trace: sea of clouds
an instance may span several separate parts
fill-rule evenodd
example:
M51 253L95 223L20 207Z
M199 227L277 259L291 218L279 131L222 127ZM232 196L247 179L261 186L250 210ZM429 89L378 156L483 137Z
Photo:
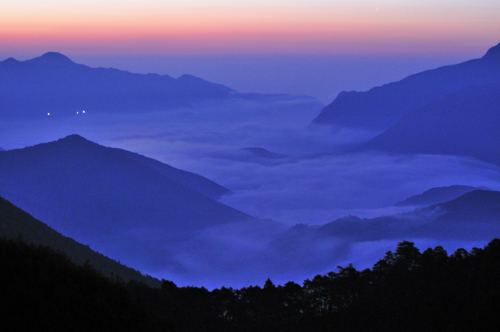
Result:
M262 283L269 277L279 284L291 280L298 282L352 262L358 268L369 267L388 250L393 250L398 241L392 238L363 241L339 237L319 238L308 231L288 231L295 224L306 224L312 228L349 215L369 218L409 211L415 207L394 207L395 203L433 187L459 184L500 190L500 167L464 157L431 155L390 155L373 152L350 152L353 147L379 133L345 128L337 128L310 124L324 105L314 99L284 96L266 100L235 100L198 104L188 108L160 112L139 111L133 114L94 114L92 109L69 118L1 122L0 127L0 146L8 150L59 139L70 134L77 134L102 145L129 150L161 161L172 166L202 175L230 189L231 193L222 197L219 201L263 220L255 225L242 224L221 226L195 232L181 239L166 235L150 240L156 243L169 242L162 259L149 261L136 257L128 261L137 268L158 277L173 280L180 285L197 285L211 288L226 285L237 287ZM413 238L422 249L441 244L448 250L485 245L482 241L430 238Z

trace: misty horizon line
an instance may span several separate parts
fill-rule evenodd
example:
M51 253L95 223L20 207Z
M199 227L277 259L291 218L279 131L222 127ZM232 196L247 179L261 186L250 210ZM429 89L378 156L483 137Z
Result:
M242 93L283 94L311 96L321 101L324 105L329 104L341 91L366 91L374 87L399 80L407 76L421 71L461 62L484 55L487 46L475 49L468 48L469 52L461 53L425 55L413 54L388 54L372 55L364 53L354 54L312 54L296 53L222 54L81 54L55 49L37 52L8 54L4 51L0 53L4 55L4 61L11 58L21 61L33 59L49 52L55 52L70 57L73 62L95 68L112 68L139 74L157 74L178 78L186 74L201 78L211 82L222 84ZM306 80L308 84L300 84Z

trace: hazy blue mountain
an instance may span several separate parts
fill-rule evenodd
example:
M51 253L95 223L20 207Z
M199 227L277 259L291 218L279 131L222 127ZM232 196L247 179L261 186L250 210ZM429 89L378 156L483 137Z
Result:
M377 130L385 130L394 125L406 115L427 105L440 100L449 94L474 85L500 84L500 44L492 48L481 58L454 65L446 66L412 75L400 81L373 88L366 92L341 92L333 102L324 108L313 123L338 125Z
M438 219L442 221L452 222L469 221L478 224L490 222L494 222L500 224L500 192L487 190L475 190L450 201L433 206L432 208L439 208L445 211Z
M429 189L418 195L414 195L395 204L397 206L427 205L431 205L446 202L455 199L464 194L477 189L479 189L471 186L461 185L451 185L453 186L441 187L437 187Z
M474 157L495 164L500 164L500 156L498 149L500 138L500 84L491 84L487 85L468 87L456 92L449 94L444 98L422 107L408 114L394 126L365 144L363 148L381 150L393 153L416 153L462 155Z
M0 147L0 151L6 151L4 149Z
M288 156L283 154L275 153L263 148L257 147L250 147L241 149L243 151L248 152L254 156L257 157L267 159L279 159L288 158Z
M185 75L175 79L167 75L147 74L135 74L125 71L109 68L92 68L76 63L60 53L50 52L30 60L20 61L10 58L0 62L0 117L5 118L23 118L27 119L38 118L45 116L57 116L74 114L78 111L97 112L116 112L162 110L178 106L188 106L191 102L207 99L229 98L237 93L231 89L221 85L212 83L189 75Z
M253 163L270 166L274 166L281 165L287 163L292 163L297 161L297 158L291 155L274 152L261 147L247 147L229 152L218 152L211 154L215 158L245 163Z
M122 150L100 146L77 135L72 135L58 141L0 153L0 195L67 236L97 248L109 247L122 249L134 239L147 241L153 237L166 234L170 235L243 220L252 220L250 216L220 203L213 199L227 190L203 177L176 169L145 157Z
M63 252L74 262L81 265L87 262L97 270L107 276L118 276L126 281L133 280L140 281L152 286L160 287L160 280L144 276L138 271L120 264L120 263L94 251L87 246L83 245L68 237L66 237L12 204L6 200L0 197L0 237L14 239L21 237L24 242L47 246L57 251Z
M316 234L323 237L328 236L347 238L356 241L372 241L384 239L390 239L415 238L420 237L442 239L487 240L500 233L500 191L474 190L448 202L433 205L429 207L415 210L411 212L391 215L368 219L363 219L353 216L338 219L315 230Z

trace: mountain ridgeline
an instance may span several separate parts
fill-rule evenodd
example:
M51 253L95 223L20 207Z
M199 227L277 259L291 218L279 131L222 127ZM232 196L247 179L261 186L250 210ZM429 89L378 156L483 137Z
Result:
M418 195L414 195L396 203L395 206L414 206L418 205L427 206L435 204L443 203L454 199L459 197L464 194L479 188L463 185L453 185L446 187L437 187L429 189Z
M174 282L164 280L160 289L153 289L136 282L126 284L105 278L89 266L76 266L67 257L46 247L29 245L19 241L0 239L0 304L3 309L3 324L16 331L35 330L65 330L176 331L364 331L413 331L440 330L444 331L475 330L494 331L500 322L498 311L500 292L499 282L500 240L494 238L484 249L474 248L469 252L460 248L450 255L441 247L429 248L422 252L412 242L404 241L399 243L394 253L390 251L371 268L359 271L350 265L304 281L302 286L293 282L277 286L269 279L262 286L245 287L240 289L224 288L209 291L205 288L177 287Z
M185 75L175 79L167 75L147 74L136 74L111 68L93 68L75 63L60 53L50 52L31 60L21 61L10 58L0 62L0 117L6 119L14 118L25 119L39 118L48 115L53 116L74 115L77 111L119 113L170 109L174 107L185 107L196 101L211 99L225 99L238 95L234 90L219 84L215 84L193 76Z
M123 257L136 257L135 263L147 256L164 257L168 237L175 237L181 234L228 223L250 221L254 218L215 200L229 190L201 176L174 168L151 159L123 150L101 146L75 134L56 141L20 149L0 152L0 195L60 232L111 256L116 259Z
M0 151L0 195L9 201L0 199L1 236L12 238L21 235L24 239L62 251L79 264L88 261L103 274L119 276L126 281L137 280L158 286L158 281L145 278L139 273L90 250L85 244L134 268L186 284L200 284L216 280L221 284L253 280L263 274L295 279L332 268L332 263L357 250L355 246L412 238L454 242L486 241L500 233L500 192L465 186L435 188L399 203L403 206L422 205L413 211L370 218L343 217L321 226L298 225L291 228L272 220L260 220L218 201L224 195L230 195L229 190L206 178L121 149L104 147L77 135L71 135L56 141L14 150ZM353 148L357 152L383 151L396 154L415 153L473 157L497 166L479 164L492 170L499 165L500 117L500 44L488 51L482 58L413 75L402 80L363 92L343 92L315 119L315 123L359 128L381 134ZM240 95L228 88L189 76L174 79L168 76L133 74L115 69L91 68L77 64L59 53L48 53L38 58L21 62L11 58L0 63L0 118L27 119L68 115L84 109L97 112L136 112L182 107L199 100L233 98ZM219 293L190 289L190 296L199 297L199 307L209 308L210 322L244 330L262 330L271 324L274 330L293 330L292 326L310 327L314 330L328 330L333 323L348 327L350 323L336 314L351 307L361 320L369 316L364 308L372 308L371 300L356 292L350 293L349 282L356 279L360 288L380 300L392 279L384 274L390 270L399 273L397 259L389 255L370 272L358 272L349 267L299 286L293 283L277 288L269 281L264 288L250 287L239 291L223 289ZM233 159L273 166L300 161L293 156L270 151L257 146L240 149ZM444 264L440 272L449 277L446 266L467 267L462 259L474 256L462 252L451 258L436 250L426 257ZM175 283L163 283L162 296L144 291L174 313L176 307L164 298L184 301ZM410 254L420 258L403 269L432 263L406 244ZM394 293L394 302L384 304L395 314L400 300L406 305L411 301ZM142 285L130 291L139 303L144 295ZM382 285L374 290L370 285L381 280ZM324 295L325 285L334 290ZM419 299L423 305L430 305L424 297ZM379 322L386 330L395 327ZM353 300L359 296L362 300L353 306ZM428 276L427 265L420 274Z
M153 287L160 287L160 281L151 277L147 277L143 275L138 271L120 264L120 263L92 250L89 246L83 245L72 239L61 234L17 207L8 201L0 197L0 238L9 239L20 239L24 242L35 245L39 245L49 247L55 251L63 252L73 263L80 265L88 264L105 276L112 278L117 277L126 282L133 280L144 283Z
M317 236L326 237L336 237L349 238L354 241L373 241L387 239L397 239L413 237L429 238L443 240L453 239L458 240L486 240L493 234L498 234L500 229L500 192L488 190L473 190L449 201L414 210L409 212L378 217L369 219L352 216L338 219L322 226L318 229L313 230Z
M489 49L483 57L455 65L446 66L412 75L400 81L373 88L366 92L343 92L319 114L314 123L321 124L352 127L379 132L379 135L355 148L356 151L374 150L396 154L421 154L454 155L471 157L500 166L500 156L498 152L498 143L500 139L500 77L500 44Z
M500 84L500 44L490 49L483 57L455 65L446 66L426 71L409 76L402 80L373 88L366 92L359 92L353 91L340 93L334 101L323 109L321 113L314 119L314 123L335 125L382 131L390 128L407 115L431 103L438 102L451 93L457 92L463 89L478 86L493 84Z
M451 93L442 99L426 105L406 115L396 124L392 127L363 145L364 149L384 151L397 154L412 153L471 156L493 164L500 165L500 155L498 151L498 142L500 142L500 84L490 84L486 85L466 87L459 91Z

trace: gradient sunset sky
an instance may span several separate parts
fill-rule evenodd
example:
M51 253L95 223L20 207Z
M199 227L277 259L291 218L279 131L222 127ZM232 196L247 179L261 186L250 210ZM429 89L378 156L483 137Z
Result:
M400 0L354 0L350 1L314 0L236 0L186 0L182 1L134 0L50 0L44 1L18 0L14 1L2 1L0 13L0 46L2 55L36 55L53 49L69 55L112 55L117 54L140 55L276 54L371 54L375 55L394 54L444 54L456 52L467 53L469 49L485 48L499 42L500 28L500 0L433 0L408 1Z

